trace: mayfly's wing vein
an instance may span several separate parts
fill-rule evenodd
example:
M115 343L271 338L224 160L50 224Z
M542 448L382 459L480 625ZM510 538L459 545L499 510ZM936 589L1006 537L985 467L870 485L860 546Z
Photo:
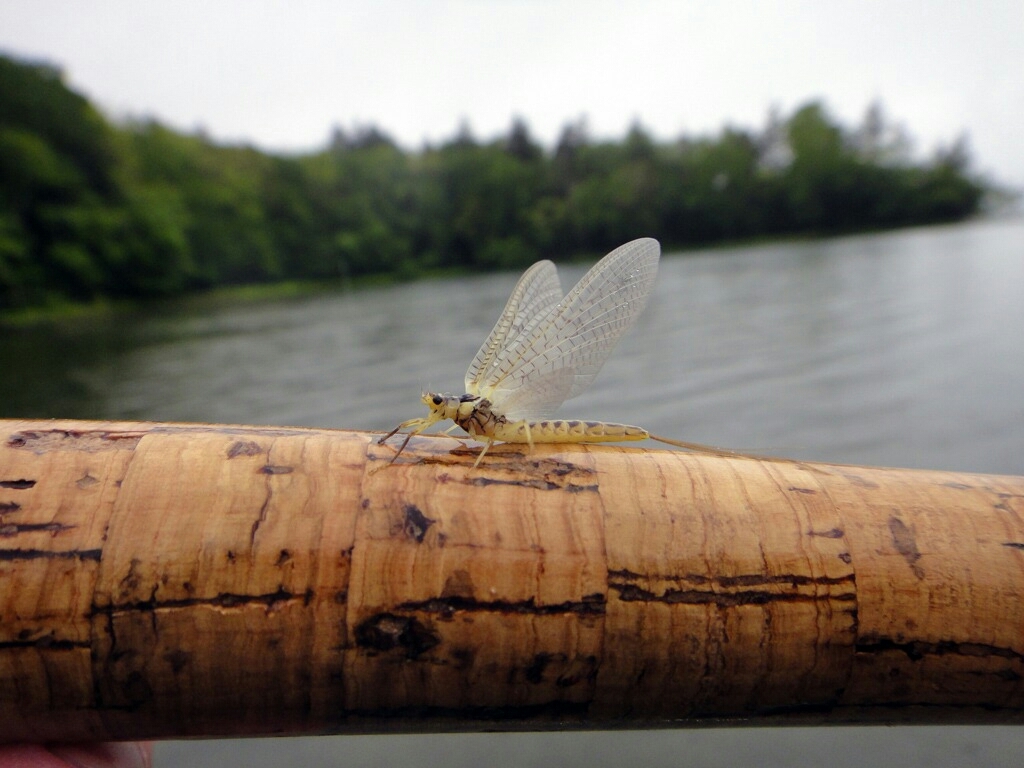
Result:
M509 339L517 337L533 318L545 315L563 296L556 268L551 261L545 260L536 263L527 270L518 281L501 315L488 337L481 346L465 374L466 393L487 395L486 382L494 377L499 358Z
M655 239L643 238L620 246L597 263L564 298L545 313L534 315L516 337L510 335L491 363L494 374L481 380L481 390L486 391L497 411L512 419L534 419L548 417L563 401L579 394L590 384L620 338L645 308L654 284L661 248Z

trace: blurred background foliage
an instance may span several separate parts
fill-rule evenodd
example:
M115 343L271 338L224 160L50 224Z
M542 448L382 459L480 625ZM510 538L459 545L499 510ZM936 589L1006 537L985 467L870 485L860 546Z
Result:
M544 151L522 120L515 120L504 138L483 143L464 125L448 143L406 152L379 128L336 129L324 150L304 155L269 154L250 147L217 145L202 134L181 134L150 120L114 125L84 98L66 87L57 68L0 57L0 310L93 300L168 296L210 287L292 280L336 280L378 274L409 277L436 269L518 269L539 258L601 253L637 236L655 236L668 248L804 233L822 234L958 220L978 211L986 187L970 174L966 141L961 138L926 161L914 161L906 134L874 104L856 129L844 129L815 101L786 116L772 112L760 133L726 128L717 136L658 143L638 123L618 142L592 140L583 119L566 125L553 151Z

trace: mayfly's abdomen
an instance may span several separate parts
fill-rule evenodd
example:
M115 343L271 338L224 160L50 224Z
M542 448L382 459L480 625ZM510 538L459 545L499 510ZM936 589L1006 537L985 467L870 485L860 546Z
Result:
M572 443L611 442L641 440L648 438L650 434L643 428L622 424L588 421L566 420L553 420L534 422L506 422L495 429L494 438L501 441L520 443L528 443L532 437L533 443Z

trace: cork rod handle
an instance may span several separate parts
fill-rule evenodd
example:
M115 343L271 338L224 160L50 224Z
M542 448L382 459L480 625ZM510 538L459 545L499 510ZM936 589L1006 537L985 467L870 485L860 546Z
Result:
M79 740L294 733L636 727L731 722L1021 722L1024 711L1024 478L745 459L626 447L496 445L474 471L475 453L453 439L416 437L398 460L369 433L246 426L56 421L0 421L0 740Z

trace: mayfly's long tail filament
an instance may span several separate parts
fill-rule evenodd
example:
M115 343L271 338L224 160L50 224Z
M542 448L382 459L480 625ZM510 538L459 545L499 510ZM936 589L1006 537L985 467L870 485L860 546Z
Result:
M681 441L652 434L649 434L650 439L688 451L725 457L734 457L749 458L750 455L728 449L693 442Z
M654 440L665 444L680 448L687 451L726 458L732 458L751 459L763 461L801 463L797 460L780 457L763 455L744 451L733 450L704 444L677 440L656 435L650 433L649 437Z

